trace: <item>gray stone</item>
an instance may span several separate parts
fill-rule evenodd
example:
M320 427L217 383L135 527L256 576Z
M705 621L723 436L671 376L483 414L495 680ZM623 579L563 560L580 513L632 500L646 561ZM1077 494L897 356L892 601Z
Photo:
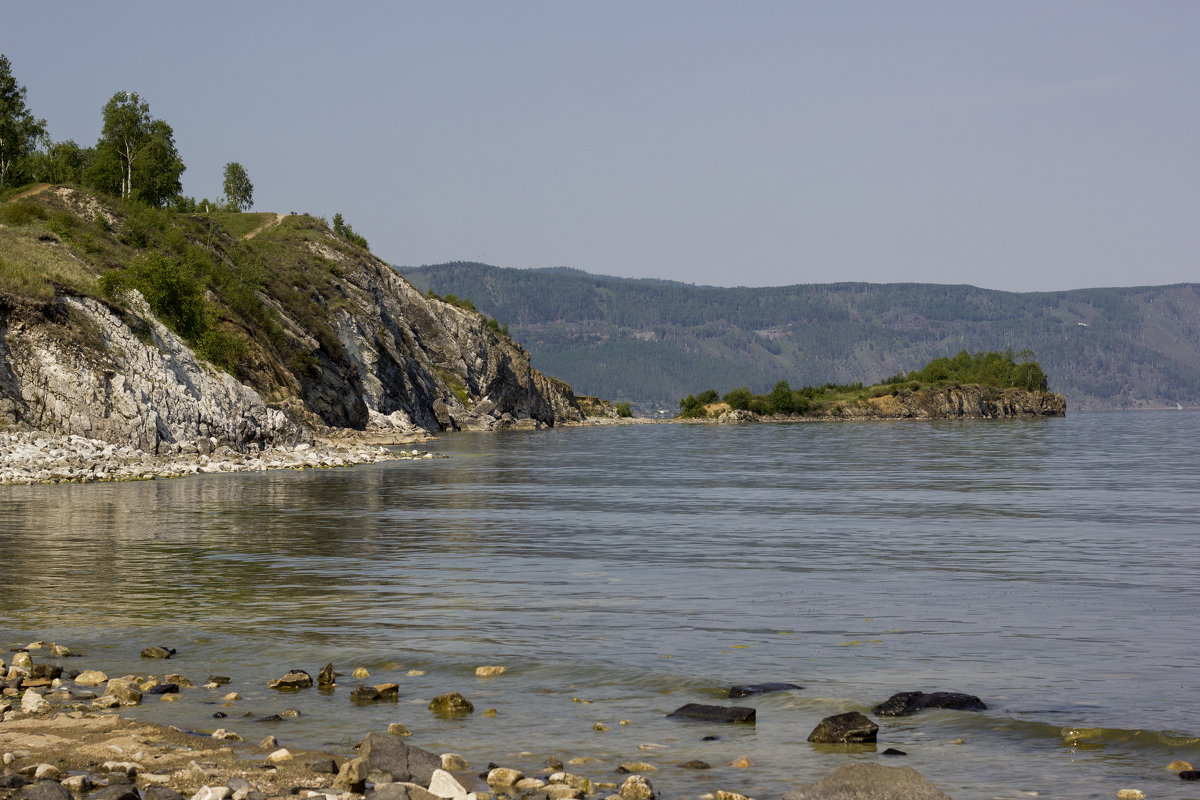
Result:
M116 698L121 704L134 705L140 703L142 699L142 694L134 681L122 678L115 678L108 681L104 695Z
M386 774L395 782L414 782L427 787L435 770L440 769L441 761L438 755L406 744L395 737L383 733L371 732L363 740L359 749L360 757L367 762L370 770Z
M841 767L830 775L784 794L782 800L950 800L950 798L916 771L908 767L890 767L874 764L852 764Z
M639 775L631 775L621 786L618 792L619 796L624 800L651 800L655 795L651 782L643 776Z
M360 757L351 759L343 763L333 783L334 788L357 793L362 793L365 789L369 768L365 758Z
M284 676L268 683L268 688L280 690L297 690L311 687L313 683L311 676L303 670L296 669L292 669Z
M150 646L143 649L140 654L142 658L163 659L167 659L174 655L176 650L172 648L166 648L159 646Z
M729 707L689 703L679 708L667 715L669 719L690 720L726 723L754 723L756 719L756 710L748 707Z
M318 686L323 687L330 687L335 685L336 681L336 674L332 663L327 663L320 671L318 677Z
M874 743L877 738L878 726L860 712L848 712L831 716L822 720L809 736L808 741L814 743Z

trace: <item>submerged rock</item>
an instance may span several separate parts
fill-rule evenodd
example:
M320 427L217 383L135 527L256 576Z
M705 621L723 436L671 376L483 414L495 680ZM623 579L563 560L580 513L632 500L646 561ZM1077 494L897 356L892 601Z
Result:
M674 719L729 723L754 723L756 719L756 710L752 708L735 706L729 707L689 703L668 714L667 718Z
M872 800L952 800L948 796L916 771L908 767L888 767L875 764L852 764L841 767L831 774L821 779L784 794L782 800L833 800L837 799Z
M144 648L139 655L144 658L161 659L168 659L177 652L174 648L166 648L159 646L151 646Z
M849 712L831 716L822 720L809 736L807 740L812 743L874 743L877 739L878 726L860 712Z
M734 699L741 698L758 694L772 693L774 692L803 689L803 687L792 683L773 682L733 686L729 691L729 698Z
M897 693L882 703L872 708L872 712L880 716L905 716L915 714L922 710L931 708L972 711L982 711L988 708L977 696L954 692L942 692L926 693L919 691Z

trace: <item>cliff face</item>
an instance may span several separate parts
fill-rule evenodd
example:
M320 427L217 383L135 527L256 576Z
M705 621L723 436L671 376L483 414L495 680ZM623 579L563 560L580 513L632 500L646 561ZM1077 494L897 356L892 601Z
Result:
M847 406L842 409L842 416L850 417L893 418L1005 418L1066 415L1066 404L1063 395L1042 391L1029 391L1021 389L995 389L979 386L957 386L935 389L924 389L869 399L866 405Z
M389 436L454 429L550 426L584 419L570 387L533 370L527 353L478 313L419 293L387 264L338 238L311 217L285 218L260 245L208 226L206 239L176 246L182 254L202 249L208 264L245 263L247 251L269 274L252 293L256 317L268 320L260 330L220 300L211 281L206 293L209 317L237 337L241 353L230 374L209 364L157 317L137 290L103 297L95 279L126 266L112 261L114 253L136 261L147 246L125 247L133 223L115 207L63 187L38 198L58 227L3 231L36 263L70 263L76 286L53 280L52 298L0 291L0 429L36 429L87 436L158 453L208 437L238 449L303 440L347 429ZM193 229L211 222L189 218ZM111 234L107 242L88 224Z

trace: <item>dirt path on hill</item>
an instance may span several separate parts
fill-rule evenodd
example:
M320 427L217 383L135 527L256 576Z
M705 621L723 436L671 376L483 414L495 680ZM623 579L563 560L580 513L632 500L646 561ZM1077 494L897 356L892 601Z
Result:
M40 183L10 198L8 202L12 202L30 197L38 194L50 188L52 184L46 183Z
M281 214L275 214L275 219L267 221L255 229L243 236L243 240L248 240L254 237L261 232L272 227L279 225L287 215Z

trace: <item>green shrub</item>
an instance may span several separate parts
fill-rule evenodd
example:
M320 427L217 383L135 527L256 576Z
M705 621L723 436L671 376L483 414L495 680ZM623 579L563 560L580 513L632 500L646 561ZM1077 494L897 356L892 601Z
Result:
M621 401L614 406L618 417L625 418L629 418L633 416L633 412L631 407L631 403L627 401Z

